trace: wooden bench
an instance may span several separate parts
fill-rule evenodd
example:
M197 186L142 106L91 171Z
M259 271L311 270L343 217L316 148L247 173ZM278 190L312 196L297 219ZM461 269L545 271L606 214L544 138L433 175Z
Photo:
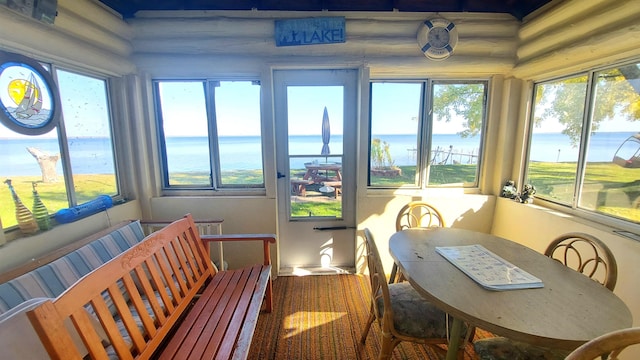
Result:
M309 179L308 180L304 179L291 179L291 181L292 191L294 195L302 196L306 196L306 186L314 184L314 181Z
M271 270L269 244L275 242L275 236L264 234L242 235L199 235L192 217L189 215L148 236L141 242L82 278L56 299L47 301L26 313L52 359L79 359L83 358L102 359L117 357L121 359L176 358L245 359L249 350L258 315L262 309L268 312L272 310ZM206 242L256 240L263 242L264 264L237 270L217 271L211 262Z
M335 193L336 197L340 196L342 192L342 188L341 190L342 185L342 181L325 181L321 183L324 186L331 187L335 189Z

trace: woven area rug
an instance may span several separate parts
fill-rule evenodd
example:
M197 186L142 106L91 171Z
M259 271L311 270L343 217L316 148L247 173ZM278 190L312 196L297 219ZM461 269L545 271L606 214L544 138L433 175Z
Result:
M358 351L359 340L368 316L369 308L369 287L368 278L363 275L324 275L298 277L290 276L277 278L274 282L274 310L271 314L263 313L259 317L248 359L254 360L275 359L360 359L364 360L377 359L381 338L380 329L377 323L373 324L365 345ZM394 351L392 359L441 359L442 355L423 345L402 342ZM465 360L478 359L470 343L465 350ZM478 329L476 333L476 339L493 335Z

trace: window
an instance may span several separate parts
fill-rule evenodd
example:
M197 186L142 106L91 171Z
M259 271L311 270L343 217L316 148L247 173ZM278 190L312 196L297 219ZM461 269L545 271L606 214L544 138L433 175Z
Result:
M118 190L114 158L111 123L106 81L58 69L57 76L61 97L67 143L65 143L71 169L67 172L72 174L75 203L83 203L93 199L99 195L118 195Z
M534 88L533 117L529 149L527 182L535 186L538 197L563 205L640 223L640 64L632 64L588 73L573 77L536 84Z
M21 201L28 209L33 210L35 189L50 215L58 210L89 201L100 195L116 196L120 193L115 164L111 126L110 109L106 79L73 72L46 65L56 81L61 100L62 114L59 124L52 130L44 134L34 136L22 135L0 124L0 160L3 164L0 168L0 178L4 181L8 179ZM4 229L18 224L12 195L7 185L3 184L0 193L0 216ZM9 84L0 81L0 91L4 92L9 91Z
M529 161L529 182L536 187L536 196L545 197L564 204L571 204L575 193L576 179L580 140L582 136L581 127L584 116L585 101L587 93L587 75L536 85L535 92L536 105L533 111L534 125L531 134ZM553 101L555 99L563 101Z
M369 183L371 187L429 186L468 187L477 186L479 173L479 163L485 124L487 83L483 81L421 81L399 82L372 82L370 87L371 95L371 117Z
M188 188L193 189L257 188L264 188L264 179L262 165L262 154L260 104L260 84L255 81L236 81L182 80L180 81L155 81L156 99L158 111L164 187L170 189Z

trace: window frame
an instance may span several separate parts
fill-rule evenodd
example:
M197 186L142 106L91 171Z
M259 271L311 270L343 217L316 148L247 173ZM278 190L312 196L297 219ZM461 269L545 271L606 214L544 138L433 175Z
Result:
M107 105L107 115L109 119L109 127L111 148L113 159L116 190L116 195L111 195L114 203L126 201L123 194L123 180L120 174L120 163L118 159L122 156L118 153L117 138L114 117L114 99L111 78L105 75L100 75L92 72L70 67L57 66L49 62L48 66L58 86L58 75L57 70L61 70L70 73L103 81L105 86L105 94ZM72 174L69 181L65 175L65 180L70 207L78 205L72 169L70 161L71 157L69 150L65 118L64 113L60 117L60 121L57 127L59 142L63 145L60 150L63 169L64 174Z
M414 190L455 189L462 189L466 192L478 192L483 180L484 168L483 156L486 150L485 148L488 125L491 80L486 78L428 78L424 79L414 78L409 79L396 78L392 79L369 79L369 99L373 99L372 90L374 83L400 83L407 84L416 83L421 84L420 104L417 134L416 174L417 178L414 184L404 184L397 186L391 186L371 185L371 166L372 118L373 100L369 104L368 150L367 169L367 189L375 191L386 191L402 189ZM482 124L480 131L480 137L476 170L475 181L470 185L446 184L441 185L435 184L429 184L431 151L433 139L433 111L434 101L433 97L435 85L451 85L480 84L484 85Z
M59 95L61 92L58 77L60 71L95 80L100 81L104 84L104 93L106 105L105 109L108 120L109 140L113 165L113 174L115 181L115 194L109 194L115 204L126 201L123 194L124 184L119 158L123 155L118 153L118 134L115 125L116 120L114 118L116 97L113 92L112 78L108 75L82 68L65 64L58 64L51 61L28 58L42 65L54 81L55 90ZM68 209L78 205L78 192L75 185L74 174L71 163L72 156L64 111L60 111L59 118L56 125L51 131L55 131L62 170L61 178L64 183ZM0 231L4 231L7 236L7 241L13 241L23 236L17 224L7 227L3 227ZM49 209L49 215L51 219L57 210Z
M519 183L523 185L529 181L529 164L531 160L531 150L535 112L535 100L537 86L583 76L587 76L584 102L583 107L582 124L574 184L574 192L571 201L567 203L537 194L534 198L534 203L558 211L574 215L581 218L601 224L638 233L640 224L628 219L617 217L578 206L581 200L588 161L587 156L588 146L593 135L591 131L595 101L595 93L597 85L596 79L597 73L635 64L640 64L640 58L637 58L596 67L550 78L542 78L538 80L532 80L529 89L527 112L524 140L525 147L523 166L519 178Z
M222 176L218 133L217 126L218 120L216 116L215 89L223 82L250 82L254 85L260 86L259 105L261 107L263 89L260 78L209 78L192 77L188 78L157 78L151 79L155 117L156 134L159 162L160 180L162 194L166 196L203 195L266 195L264 139L262 110L260 108L260 151L262 178L262 184L222 184ZM200 82L203 86L203 92L205 103L210 172L209 177L209 186L197 184L171 185L169 181L169 167L167 159L167 147L163 124L163 117L160 98L160 83L169 83L172 82Z

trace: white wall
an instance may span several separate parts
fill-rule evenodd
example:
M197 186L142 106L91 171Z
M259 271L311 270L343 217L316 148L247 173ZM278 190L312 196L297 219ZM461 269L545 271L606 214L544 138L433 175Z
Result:
M371 69L371 77L422 76L449 76L453 74L483 76L506 73L512 68L517 44L518 21L510 15L502 14L437 13L349 13L331 12L330 16L344 16L346 20L346 42L340 44L276 47L274 39L274 20L288 18L306 18L320 16L327 16L327 12L282 12L222 11L194 12L141 12L130 22L134 32L134 58L137 65L142 71L165 76L190 76L257 73L266 66L335 66L341 64L350 65L356 68L363 65ZM455 23L459 33L459 42L453 57L444 62L430 61L421 53L416 37L419 25L425 20L435 16L445 17Z
M130 40L133 34L129 26L119 17L97 3L89 0L58 0L58 14L53 25L42 23L2 7L0 13L0 49L16 52L42 60L53 61L60 65L75 66L113 75L121 75L135 72L135 67L129 57L132 51Z
M558 1L551 7L532 15L520 28L519 33L520 42L517 53L517 63L512 72L513 76L523 79L532 79L547 78L587 69L638 56L640 52L640 7L637 0L569 0Z

